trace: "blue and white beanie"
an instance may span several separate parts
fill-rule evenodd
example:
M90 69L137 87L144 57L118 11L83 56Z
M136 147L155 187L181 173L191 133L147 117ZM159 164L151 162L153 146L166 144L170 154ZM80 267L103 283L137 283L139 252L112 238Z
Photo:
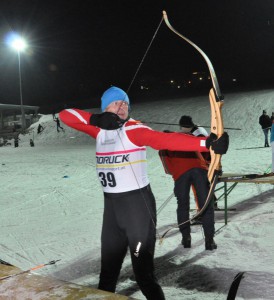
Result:
M113 86L104 92L101 99L101 108L102 112L104 112L108 105L113 102L121 100L127 102L129 106L129 100L128 96L125 91L117 87L115 87Z

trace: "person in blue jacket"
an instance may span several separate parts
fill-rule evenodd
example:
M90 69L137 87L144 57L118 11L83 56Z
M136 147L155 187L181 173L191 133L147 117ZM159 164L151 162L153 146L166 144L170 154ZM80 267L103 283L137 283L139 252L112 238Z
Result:
M272 123L271 132L270 141L272 149L272 173L274 173L274 120L273 118Z

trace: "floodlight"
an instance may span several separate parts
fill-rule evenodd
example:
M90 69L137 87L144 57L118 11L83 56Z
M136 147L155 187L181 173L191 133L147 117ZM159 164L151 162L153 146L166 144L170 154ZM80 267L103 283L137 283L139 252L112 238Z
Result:
M25 50L27 46L27 45L24 39L19 37L20 38L16 38L12 41L11 45L13 49L14 48L16 51L21 52Z

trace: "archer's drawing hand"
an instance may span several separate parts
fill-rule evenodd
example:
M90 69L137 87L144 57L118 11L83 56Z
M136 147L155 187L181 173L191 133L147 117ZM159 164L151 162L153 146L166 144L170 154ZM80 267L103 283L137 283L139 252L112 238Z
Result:
M211 145L213 152L214 150L215 154L224 154L227 152L229 144L229 137L227 133L225 131L219 139L218 139L216 135L213 133L211 133L209 137L206 140L206 147L209 149Z
M123 120L121 120L117 114L109 112L103 112L105 113L97 114L92 114L92 116L90 118L90 124L94 126L98 127L102 129L109 130L113 130L118 129L123 126L124 123Z

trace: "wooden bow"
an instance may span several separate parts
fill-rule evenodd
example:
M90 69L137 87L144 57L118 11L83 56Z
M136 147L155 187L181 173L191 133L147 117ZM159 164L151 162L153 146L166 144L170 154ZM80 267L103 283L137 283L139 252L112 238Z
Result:
M222 107L224 103L224 98L221 94L217 78L213 67L211 62L205 53L195 44L172 27L168 19L167 14L164 10L163 13L163 18L166 24L170 30L183 39L195 48L202 56L205 60L207 64L210 74L213 86L210 90L209 94L209 98L211 110L211 133L215 133L218 138L223 134L224 130L223 120L222 115ZM222 173L221 158L221 154L215 154L211 147L210 148L211 160L208 171L208 179L210 183L210 189L206 200L204 205L196 215L182 224L177 224L176 226L169 229L162 235L161 240L172 228L178 228L179 226L192 221L203 213L206 208L210 202L213 196L215 187L218 180L218 176Z

